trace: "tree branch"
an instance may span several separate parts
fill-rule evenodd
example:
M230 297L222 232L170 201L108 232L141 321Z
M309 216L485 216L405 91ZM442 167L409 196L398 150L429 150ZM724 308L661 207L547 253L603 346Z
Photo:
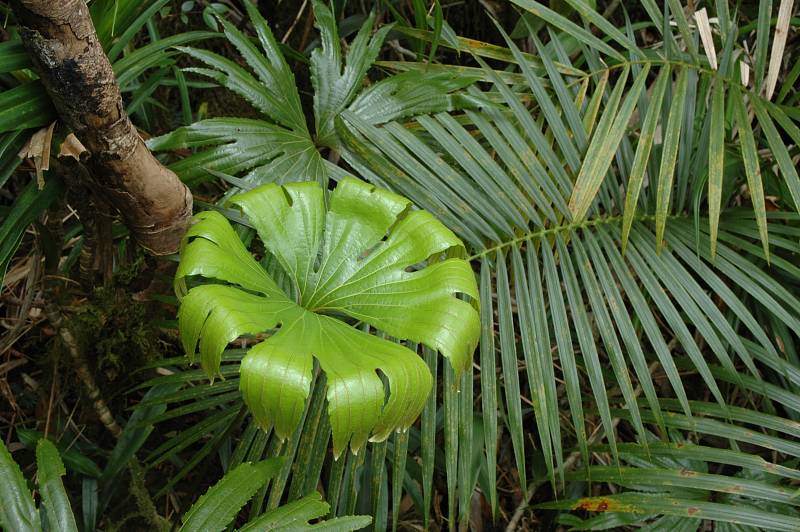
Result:
M12 5L18 20L23 43L30 54L35 67L62 121L71 128L90 153L88 164L98 193L121 214L125 223L138 243L152 254L159 255L174 253L178 248L192 212L192 195L174 173L159 163L147 148L126 113L114 73L99 41L84 0L13 0Z

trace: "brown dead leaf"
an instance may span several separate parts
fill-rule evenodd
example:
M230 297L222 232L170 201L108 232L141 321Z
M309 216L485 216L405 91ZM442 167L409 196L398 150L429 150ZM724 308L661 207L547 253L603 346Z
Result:
M84 146L73 133L70 133L63 142L60 147L58 158L71 157L80 162L80 156L82 153L87 151Z
M18 156L23 159L28 158L32 158L35 168L38 187L41 191L44 187L43 172L49 170L49 162L53 131L56 123L54 120L50 125L35 132L19 152Z

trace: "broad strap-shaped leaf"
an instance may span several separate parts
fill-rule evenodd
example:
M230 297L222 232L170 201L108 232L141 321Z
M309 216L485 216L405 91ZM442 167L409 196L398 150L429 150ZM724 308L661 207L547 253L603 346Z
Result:
M479 335L478 292L474 274L466 260L443 256L464 251L462 242L426 211L412 210L407 199L347 177L331 194L327 210L324 191L317 183L269 184L232 198L231 203L240 207L258 232L267 251L276 258L298 293L296 301L285 294L250 255L226 220L217 212L201 213L187 235L176 280L176 292L183 295L186 276L202 276L227 283L194 286L183 299L179 319L184 349L192 357L199 340L202 367L210 377L218 372L221 354L228 343L243 334L273 333L249 350L241 365L241 389L248 406L262 427L273 427L282 438L288 437L299 423L309 391L315 358L327 376L327 398L336 455L349 443L357 451L368 438L381 442L394 430L410 427L423 408L432 383L428 367L415 353L401 345L361 331L339 318L346 317L372 326L396 338L422 343L441 352L459 373L470 364ZM386 400L386 385L377 372L385 376L390 394ZM459 293L472 300L458 299Z
M18 531L37 531L41 529L40 518L32 497L19 467L14 460L2 440L0 440L0 524L4 529Z
M41 438L36 448L38 482L43 504L47 511L49 526L51 530L69 532L78 530L68 496L64 488L61 478L66 472L58 450L54 444L45 438Z

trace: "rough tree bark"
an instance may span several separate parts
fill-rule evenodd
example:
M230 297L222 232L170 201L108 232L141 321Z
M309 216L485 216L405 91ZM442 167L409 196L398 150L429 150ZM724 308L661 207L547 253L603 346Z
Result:
M159 163L147 148L125 112L119 88L111 66L101 46L84 0L12 0L12 6L19 22L23 43L31 55L35 68L52 100L61 120L71 129L90 153L87 163L99 192L119 212L138 243L152 254L161 255L175 252L188 225L192 209L192 194L175 174Z

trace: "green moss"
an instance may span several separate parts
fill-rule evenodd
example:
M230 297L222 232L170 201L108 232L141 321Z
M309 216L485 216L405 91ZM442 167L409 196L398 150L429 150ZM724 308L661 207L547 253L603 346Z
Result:
M158 304L137 302L132 297L130 292L121 287L96 288L90 301L71 317L70 324L82 345L87 362L98 380L113 382L130 375L132 371L157 358L163 348L159 341L159 329L152 323L162 312Z

